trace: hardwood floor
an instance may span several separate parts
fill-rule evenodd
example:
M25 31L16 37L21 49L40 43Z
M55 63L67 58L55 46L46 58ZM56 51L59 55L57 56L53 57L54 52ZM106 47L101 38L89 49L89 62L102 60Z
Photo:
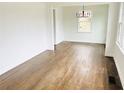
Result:
M4 74L0 76L0 89L53 89L66 89L103 89L122 89L122 88L118 74L116 67L112 58L104 57L104 45L96 44L92 44L68 42L63 42L56 46L56 51L44 51L46 52L40 54L28 61ZM110 83L108 77L110 76L114 76L115 78L115 83Z

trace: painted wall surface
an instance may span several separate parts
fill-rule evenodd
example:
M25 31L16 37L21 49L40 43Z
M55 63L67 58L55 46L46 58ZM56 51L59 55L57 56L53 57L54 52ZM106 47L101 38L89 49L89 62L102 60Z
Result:
M115 61L118 71L121 81L123 87L124 89L124 49L122 48L121 47L119 43L118 44L117 40L114 40L116 41L113 43L115 43L114 47L113 51L114 49L113 56ZM122 8L121 4L117 4L121 6L119 6L120 12L122 10L123 12L123 6ZM119 16L119 20L117 21L119 25L119 21L122 20L120 14ZM117 29L115 39L116 39L117 39L117 34L119 31L119 29ZM121 14L121 13L122 12L118 13Z
M46 4L42 3L0 3L0 74L1 74L24 62L38 54L44 51L48 48L47 41L47 37L46 35L47 31L47 26L48 28L46 21L47 19Z
M92 26L91 29L92 29L90 33L79 33L78 30L78 19L76 17L76 12L80 11L82 9L82 5L81 7L77 6L72 6L64 7L63 10L63 16L64 30L65 40L68 41L86 42L95 43L100 43L104 44L106 40L107 25L108 13L108 5L97 5L95 6L86 6L85 9L87 10L91 10L92 12L92 24L91 22Z
M114 57L115 63L117 67L118 72L121 80L121 82L123 86L124 89L124 53L123 53L121 48L119 46L117 42L116 44L116 41L118 30L119 14L119 12L120 4L118 3L111 3L109 6L108 22L107 36L106 43L105 56L109 56Z
M56 35L55 44L57 44L63 41L64 41L64 37L63 24L63 11L61 7L58 7L55 9L56 13L55 11L56 15L55 13L56 23Z
M48 18L46 19L47 25L47 41L48 49L50 50L54 50L54 37L53 24L53 15L52 4L51 3L47 3L47 12L46 10L47 14L46 17Z
M124 52L122 52L122 51L116 43L115 47L114 52L115 50L114 54L114 58L118 71L121 81L123 87L124 89Z
M110 4L109 5L108 17L108 21L107 36L106 43L105 56L113 56L114 52L114 48L116 40L117 28L118 24L119 10L119 3L112 3Z

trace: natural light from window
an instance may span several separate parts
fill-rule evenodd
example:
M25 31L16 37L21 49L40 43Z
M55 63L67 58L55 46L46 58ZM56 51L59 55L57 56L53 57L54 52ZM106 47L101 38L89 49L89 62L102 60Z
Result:
M87 17L89 18L85 18L81 17L83 18L78 18L78 32L91 32L91 18Z
M87 10L83 11L79 11L79 13L77 13L78 19L78 32L91 32L91 11L85 11Z

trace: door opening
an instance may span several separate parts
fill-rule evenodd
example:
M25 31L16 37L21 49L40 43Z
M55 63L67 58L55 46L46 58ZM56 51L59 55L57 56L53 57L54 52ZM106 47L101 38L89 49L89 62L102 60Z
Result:
M54 50L56 50L56 11L57 10L53 9L53 26L54 38Z

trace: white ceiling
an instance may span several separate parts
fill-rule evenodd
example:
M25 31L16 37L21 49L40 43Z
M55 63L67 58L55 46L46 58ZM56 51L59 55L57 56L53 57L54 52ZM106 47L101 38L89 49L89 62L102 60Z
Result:
M53 2L55 3L50 3L54 6L79 6L86 5L84 6L95 5L99 5L106 4L110 4L110 2L102 2L104 3L100 2Z

